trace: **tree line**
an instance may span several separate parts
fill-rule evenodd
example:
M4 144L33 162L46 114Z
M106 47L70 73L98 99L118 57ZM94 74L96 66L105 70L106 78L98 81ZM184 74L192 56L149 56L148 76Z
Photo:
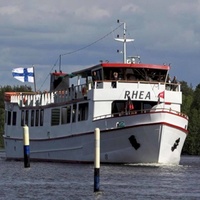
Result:
M189 119L189 122L188 127L189 133L186 139L183 149L183 154L198 155L200 155L200 84L194 89L193 90L192 86L188 86L187 82L183 81L181 81L182 99L182 105L181 109L183 113L188 115ZM32 91L31 87L27 86L13 86L15 87L7 86L3 86L5 87L0 87L0 147L3 148L4 146L3 142L4 122L4 92L28 92Z
M200 155L200 84L197 85L195 89L191 89L193 88L190 86L188 86L187 82L183 81L181 83L181 88L183 96L182 103L182 112L188 115L189 119L188 129L189 131L188 137L186 139L183 150L183 153L193 155Z
M0 87L0 148L3 148L4 146L3 138L4 130L4 115L5 117L4 110L5 112L4 107L4 93L7 92L28 92L32 91L31 87L24 85L26 86L12 86L14 87L8 86Z

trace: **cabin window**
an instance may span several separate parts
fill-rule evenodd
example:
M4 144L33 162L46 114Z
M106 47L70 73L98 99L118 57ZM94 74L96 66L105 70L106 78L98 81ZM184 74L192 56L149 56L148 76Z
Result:
M17 117L17 112L14 111L13 114L12 121L12 125L16 126L14 125L16 125Z
M69 108L67 110L67 123L70 123L71 121L71 106L69 106Z
M54 109L52 109L51 112L51 124L52 126L57 125L61 124L60 123L60 109L58 108Z
M126 102L128 101L113 101L112 106L112 114L123 113L125 112Z
M73 105L72 116L72 122L76 122L76 118L77 106L76 104Z
M40 126L43 126L44 116L44 110L42 108L40 111Z
M8 115L7 122L8 125L11 125L11 113L12 115L11 111L8 111Z
M34 112L35 114L34 110L31 110L31 126L34 126L34 118L35 120Z
M78 115L78 121L83 121L88 119L88 103L81 103L83 104L79 104Z
M61 123L64 124L70 123L71 119L70 121L71 117L71 106L65 106L67 107L63 107L61 110Z
M104 79L107 80L123 80L125 79L124 75L125 73L125 69L117 68L104 68Z
M149 112L151 108L157 104L157 102L150 102L146 103L148 102L143 102L143 107L142 105L144 112Z
M92 72L92 75L93 77L95 72L95 79L96 81L101 80L102 80L102 69L97 69L99 70L96 70Z
M35 126L38 126L39 124L39 110L36 110L35 121Z
M26 110L25 113L25 123L28 127L29 117L29 110Z
M21 112L21 126L24 126L24 122L25 116L24 117L25 114L23 109Z

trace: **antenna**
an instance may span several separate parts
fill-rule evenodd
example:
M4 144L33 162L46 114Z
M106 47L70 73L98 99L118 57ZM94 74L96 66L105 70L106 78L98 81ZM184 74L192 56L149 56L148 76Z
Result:
M123 38L119 38L119 35L117 35L117 38L114 38L116 41L123 42L123 62L126 63L127 63L126 52L126 43L128 42L132 42L135 40L133 39L127 39L126 36L126 23L125 22L121 22L118 20L117 19L117 23L123 23L124 27L123 25Z
M61 55L59 55L59 71L61 71Z

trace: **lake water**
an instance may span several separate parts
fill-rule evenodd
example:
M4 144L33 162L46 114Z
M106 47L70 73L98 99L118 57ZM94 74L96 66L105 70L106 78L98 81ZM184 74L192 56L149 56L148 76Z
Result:
M100 172L100 188L101 192L97 193L93 193L94 183L94 166L91 164L77 164L30 162L30 168L24 168L24 162L14 161L6 161L2 153L0 153L0 199L5 200L27 199L48 200L62 200L66 199L79 200L79 199L88 200L92 199L99 200L136 199L143 200L150 199L163 200L167 199L180 200L178 199L193 200L200 199L200 157L186 156L182 156L180 165L156 165L151 164L147 165L101 165Z

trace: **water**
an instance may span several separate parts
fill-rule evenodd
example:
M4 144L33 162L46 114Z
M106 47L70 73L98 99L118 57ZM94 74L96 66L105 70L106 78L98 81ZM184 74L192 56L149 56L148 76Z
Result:
M180 165L146 165L101 165L100 172L100 193L93 193L94 183L94 168L92 164L78 164L56 163L49 163L31 162L31 168L24 168L24 162L6 161L1 155L0 162L0 199L6 200L27 199L58 200L71 199L75 200L84 199L88 200L93 199L98 200L137 199L141 200L152 199L172 199L181 200L185 199L190 200L200 199L200 157L186 156L182 157Z

